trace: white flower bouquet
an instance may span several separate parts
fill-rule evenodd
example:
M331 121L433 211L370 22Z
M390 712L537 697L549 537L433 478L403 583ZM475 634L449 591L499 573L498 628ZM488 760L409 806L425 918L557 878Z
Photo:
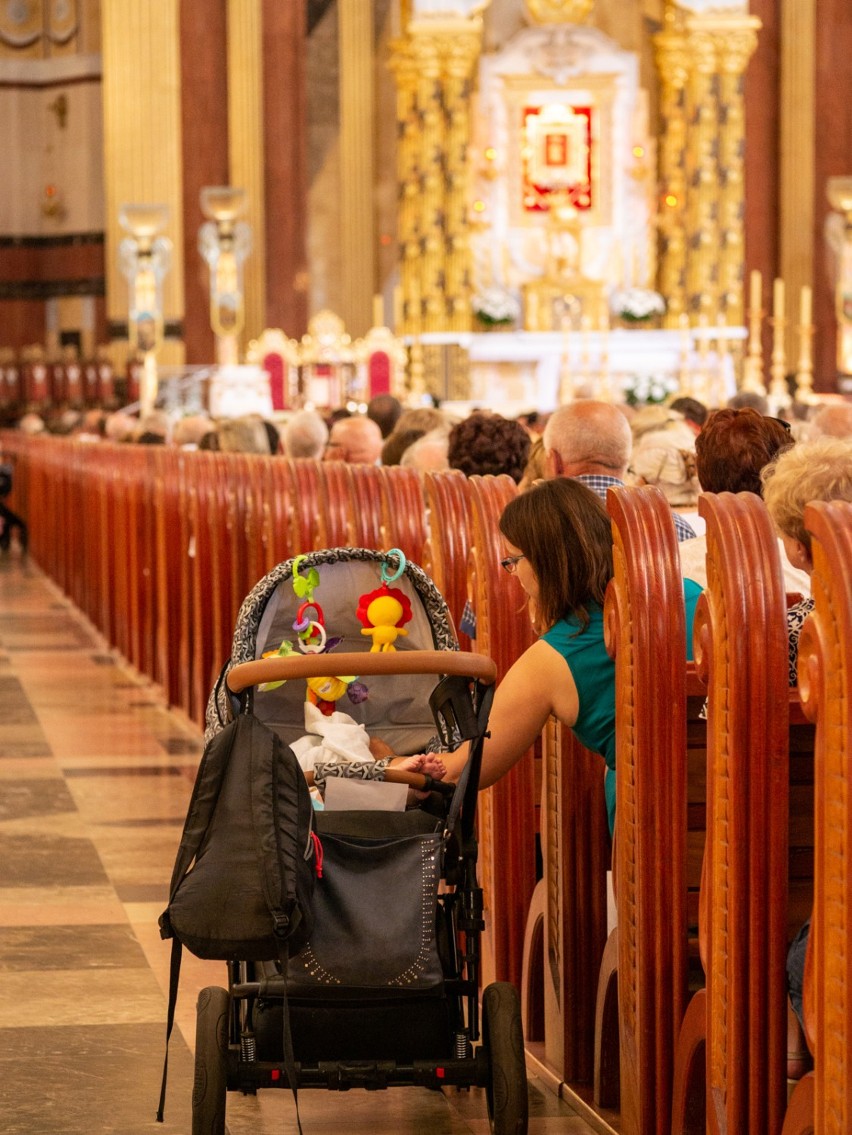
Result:
M666 375L639 374L630 376L625 380L623 388L624 398L629 406L656 405L663 403L672 394L679 390L679 381L675 375Z
M477 319L482 323L489 326L507 325L515 323L519 319L521 311L519 302L511 293L500 287L490 287L479 292L473 297L472 304L473 311Z
M636 323L646 322L655 316L664 314L666 310L666 305L662 296L657 292L651 289L640 287L614 290L610 298L610 309L613 314L625 322Z

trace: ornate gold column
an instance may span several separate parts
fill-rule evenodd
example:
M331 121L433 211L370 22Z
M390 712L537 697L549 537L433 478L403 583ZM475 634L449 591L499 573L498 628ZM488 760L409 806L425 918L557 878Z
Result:
M360 0L340 0L338 8L339 33L341 130L341 223L343 318L348 331L353 335L364 335L372 324L372 299L376 290L373 194L373 6Z
M659 174L662 191L659 222L661 239L659 277L660 290L667 300L667 310L663 322L666 327L678 327L686 305L686 185L684 160L687 132L686 107L686 88L688 73L686 40L682 29L677 23L674 8L670 5L666 8L664 30L655 37L656 62L660 80L660 107Z
M113 0L101 7L103 61L104 167L106 215L106 243L107 317L110 324L126 324L128 317L128 292L119 267L118 247L122 238L118 212L126 204L167 205L169 214L165 232L178 249L183 243L182 211L180 87L178 1L170 0L141 4L134 0ZM182 341L168 338L168 324L182 320L184 304L183 260L177 256L163 284L163 313L167 335L159 358L163 363L182 364L184 354ZM112 362L122 372L127 360L127 337L115 331Z
M400 140L398 166L401 195L399 240L402 259L403 327L404 333L470 329L470 269L466 210L467 148L470 131L469 107L471 80L481 47L482 21L479 15L467 19L438 17L411 21L404 37L393 44L392 67L397 81Z
M781 0L780 48L781 52L780 193L779 274L787 286L787 295L793 299L799 298L803 285L812 286L814 277L815 169L816 0ZM786 357L796 358L795 319L788 321L786 341Z
M756 47L759 20L749 18L717 36L717 54L720 70L719 100L720 104L719 159L721 186L719 205L719 322L732 326L741 326L744 320L743 288L745 255L744 240L744 147L745 143L744 78L746 67Z
M710 323L743 324L744 208L744 140L745 132L743 90L745 69L756 45L760 20L745 13L688 14L670 0L666 5L664 30L655 38L656 60L661 82L660 180L662 185L660 287L668 302L665 326L680 326L684 311L695 326L702 316Z
M690 114L690 127L686 157L688 195L686 213L687 217L686 308L694 325L703 314L711 324L716 322L718 307L719 170L717 156L718 128L718 95L716 41L709 28L702 26L705 21L689 19L687 23L688 50L690 58L690 73L687 92Z
M254 246L244 268L245 292L245 320L243 337L246 341L259 337L265 327L266 309L266 257L264 240L265 222L262 69L262 0L228 0L227 10L228 98L228 125L230 185L245 190L247 201L246 219L255 235Z

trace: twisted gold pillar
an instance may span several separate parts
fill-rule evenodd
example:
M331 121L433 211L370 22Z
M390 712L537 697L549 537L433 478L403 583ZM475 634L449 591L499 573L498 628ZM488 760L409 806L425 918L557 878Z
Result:
M481 46L481 16L469 18L436 18L410 22L406 35L392 45L392 64L398 91L397 108L400 138L398 164L400 187L399 243L402 261L403 331L412 335L423 331L462 330L470 327L470 268L466 211L467 147L470 132L469 103L471 79Z
M742 325L744 319L743 286L745 253L744 244L744 149L745 127L744 102L744 76L747 65L757 45L756 21L752 20L748 24L717 36L717 55L720 67L720 98L719 165L722 178L719 205L719 321L732 326Z
M678 328L685 308L686 272L686 225L685 221L686 191L685 169L683 159L686 147L687 128L686 113L686 86L689 75L685 35L676 22L674 9L670 6L666 9L664 30L655 38L656 61L660 79L660 112L661 126L659 150L659 166L662 195L660 222L661 241L659 271L659 285L668 303L663 325Z
M718 308L719 169L717 162L718 122L718 98L716 44L713 35L690 20L687 25L689 54L691 63L688 89L691 123L686 157L688 190L687 221L686 308L695 324L702 315L715 324Z
M817 0L783 0L781 7L781 86L779 232L780 276L786 281L789 297L799 296L802 287L812 285L814 276L814 235L816 200L815 188L816 66ZM795 319L788 322L786 341L787 356L794 357L797 345L794 331Z
M744 205L744 114L743 87L745 70L756 45L760 20L744 13L688 15L670 0L666 7L664 29L655 39L656 61L661 83L660 177L662 186L659 286L667 301L666 326L680 326L684 311L695 326L703 316L711 324L720 322L737 325L743 322Z

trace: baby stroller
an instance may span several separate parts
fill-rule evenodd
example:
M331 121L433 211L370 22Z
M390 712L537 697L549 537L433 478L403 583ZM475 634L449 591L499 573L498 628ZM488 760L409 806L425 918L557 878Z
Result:
M493 694L495 668L488 658L459 652L447 606L429 578L396 550L386 553L339 547L283 562L259 582L241 606L230 659L212 693L207 712L208 740L251 700L251 711L293 747L304 739L306 696L326 714L341 710L401 756L470 743L470 757L457 785L434 782L418 773L385 772L429 793L419 806L400 811L325 808L315 812L315 830L323 850L323 877L316 882L314 934L303 951L290 959L285 980L275 960L228 962L228 988L204 988L198 998L192 1135L224 1135L226 1092L275 1087L377 1090L398 1085L484 1087L491 1128L498 1135L523 1135L527 1129L527 1089L519 997L510 983L492 983L479 999L479 940L483 927L482 890L477 886L474 824L482 744ZM288 1011L293 1057L285 1059L282 1022ZM317 780L341 774L325 764L315 765ZM371 775L360 767L353 776Z

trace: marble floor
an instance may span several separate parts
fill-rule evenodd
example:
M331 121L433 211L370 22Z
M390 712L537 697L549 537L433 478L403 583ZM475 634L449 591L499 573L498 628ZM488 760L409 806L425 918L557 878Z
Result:
M202 986L225 983L225 965L184 956L164 1124L155 1123L164 1048L169 946L160 940L157 927L202 746L199 730L165 705L159 691L130 670L42 573L16 550L0 555L0 1128L6 1135L189 1134L190 1128L196 994ZM334 1132L446 1135L489 1131L482 1091L438 1094L412 1088L377 1093L302 1091L300 1109L304 1135L329 1135ZM226 1118L230 1135L257 1135L295 1129L291 1098L285 1092L262 1092L253 1098L229 1093ZM582 1133L592 1129L538 1081L530 1080L530 1135Z

